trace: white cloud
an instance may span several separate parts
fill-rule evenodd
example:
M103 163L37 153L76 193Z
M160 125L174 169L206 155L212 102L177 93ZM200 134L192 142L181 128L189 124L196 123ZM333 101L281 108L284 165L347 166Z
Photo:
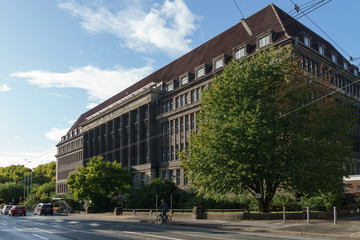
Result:
M144 52L151 51L155 47L172 55L178 55L190 51L191 40L189 37L197 28L196 22L199 18L189 10L184 0L167 0L161 5L156 4L147 12L143 11L139 6L134 6L132 2L128 1L128 6L121 11L113 13L101 5L91 6L83 6L72 0L59 4L59 7L66 10L76 17L80 18L82 28L91 33L109 33L114 35L121 40L121 45L136 51Z
M61 137L65 135L69 129L68 128L64 129L60 129L55 127L56 128L53 128L48 132L45 133L45 136L49 139L55 141L60 141Z
M8 84L2 84L4 85L0 85L0 92L4 92L9 91L12 89L6 85Z
M50 93L50 95L62 98L70 98L70 96L56 93Z
M71 71L66 73L59 73L36 70L25 72L19 72L11 74L10 76L28 79L29 82L43 88L55 87L58 88L78 88L85 89L89 95L89 99L95 101L101 101L105 100L133 84L153 72L153 68L149 65L139 68L133 68L127 69L123 68L107 69L103 70L93 66L90 65L80 68L71 69Z
M56 147L53 147L45 151L37 152L28 152L24 153L18 152L0 152L0 167L4 167L12 165L23 165L26 167L30 168L34 168L41 164L45 164L56 160L55 157L56 151Z

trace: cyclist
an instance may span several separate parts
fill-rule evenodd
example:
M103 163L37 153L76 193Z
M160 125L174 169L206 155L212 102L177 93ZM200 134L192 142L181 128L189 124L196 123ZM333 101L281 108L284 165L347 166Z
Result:
M162 223L166 222L165 221L165 216L168 211L169 213L169 208L168 204L163 200L165 199L161 199L161 203L158 209L162 209Z

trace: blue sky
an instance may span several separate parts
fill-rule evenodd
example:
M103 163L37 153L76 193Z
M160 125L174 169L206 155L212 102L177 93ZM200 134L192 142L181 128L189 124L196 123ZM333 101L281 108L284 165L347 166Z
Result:
M0 166L8 166L14 164L21 164L31 168L55 160L56 149L55 145L81 114L185 53L198 46L236 24L242 17L233 0L161 0L157 1L143 0L38 0L34 1L22 0L0 0ZM334 0L309 14L310 18L334 40L348 54L354 57L360 57L359 38L359 24L360 0ZM272 3L287 12L292 11L294 6L290 0L257 1L235 0L246 18ZM303 16L300 21L332 43L318 28ZM308 0L292 0L299 5L319 2ZM337 47L343 56L348 56Z

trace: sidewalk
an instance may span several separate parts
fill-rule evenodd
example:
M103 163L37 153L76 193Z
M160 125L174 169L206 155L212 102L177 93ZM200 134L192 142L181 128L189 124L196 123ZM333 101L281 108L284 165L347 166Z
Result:
M330 220L311 220L310 224L306 224L306 220L290 220L285 223L279 220L260 220L256 221L251 220L235 221L205 220L183 219L173 219L173 225L196 227L203 227L237 231L258 232L262 232L292 235L299 235L311 237L337 238L340 239L360 239L360 217L350 217L339 219L337 224L335 224ZM92 214L71 214L72 217L87 218L102 220L139 222L154 223L155 225L155 217L125 216L115 216L111 213L96 213Z

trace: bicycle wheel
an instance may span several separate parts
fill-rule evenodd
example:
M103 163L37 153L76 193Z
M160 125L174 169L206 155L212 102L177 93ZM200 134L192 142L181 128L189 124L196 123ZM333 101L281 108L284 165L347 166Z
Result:
M169 225L173 224L172 223L172 217L169 215L167 215L166 219L166 223Z
M158 224L162 224L162 216L160 215L158 215L156 219L156 223Z

